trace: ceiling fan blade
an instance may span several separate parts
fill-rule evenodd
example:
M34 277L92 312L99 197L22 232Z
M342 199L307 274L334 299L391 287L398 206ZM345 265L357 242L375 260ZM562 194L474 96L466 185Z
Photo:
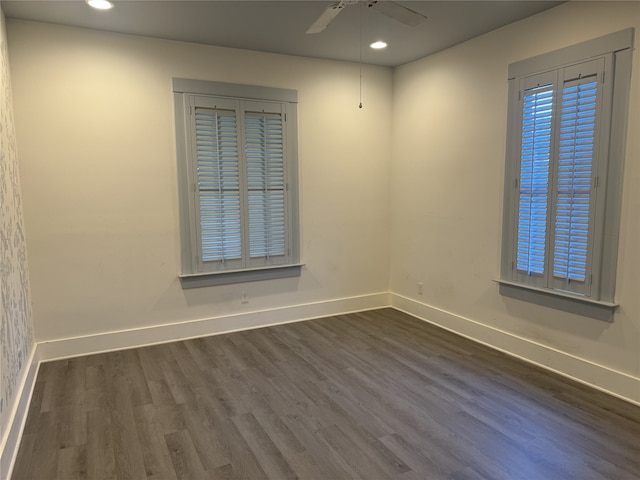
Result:
M348 2L341 1L332 4L327 7L324 11L309 28L306 32L306 34L314 34L322 32L340 12L345 6Z
M424 22L428 18L422 14L393 1L369 1L368 5L383 14L408 26L414 27Z

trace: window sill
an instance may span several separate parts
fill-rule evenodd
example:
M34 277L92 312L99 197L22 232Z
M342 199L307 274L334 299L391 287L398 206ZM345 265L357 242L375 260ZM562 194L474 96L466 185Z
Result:
M294 277L300 277L303 264L290 264L286 265L282 265L239 270L212 272L189 274L180 274L179 276L181 283L183 289L195 288L258 281Z
M500 294L512 298L553 308L575 314L606 321L612 321L614 312L618 304L610 302L594 300L589 298L581 297L558 291L538 288L527 286L513 282L502 280L495 280L500 286Z

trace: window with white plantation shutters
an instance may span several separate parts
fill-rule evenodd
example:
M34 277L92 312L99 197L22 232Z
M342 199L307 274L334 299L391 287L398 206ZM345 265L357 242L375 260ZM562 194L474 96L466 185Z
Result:
M590 239L595 228L592 204L593 194L594 163L598 162L598 153L594 146L598 108L598 77L602 75L603 61L592 61L521 79L520 106L521 126L519 140L518 171L515 184L518 190L517 229L515 252L515 278L532 286L556 289L583 295L588 293L591 276Z
M560 297L586 301L595 308L614 308L615 264L619 223L620 191L631 63L632 28L608 36L510 65L510 90L504 213L501 293L574 311L574 300L563 302ZM557 297L549 302L551 292Z
M182 254L182 284L184 288L296 276L300 276L297 195L296 91L179 79L174 79L174 96L177 114L177 142L179 158Z

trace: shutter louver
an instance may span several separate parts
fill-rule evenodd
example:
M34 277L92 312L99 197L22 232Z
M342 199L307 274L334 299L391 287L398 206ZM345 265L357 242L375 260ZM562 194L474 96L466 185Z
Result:
M563 87L561 106L557 191L553 274L557 277L584 282L586 278L590 215L592 167L593 161L597 91L597 81Z
M222 261L242 258L241 239L241 210L239 181L237 132L235 111L196 108L195 115L197 169L197 187L200 205L200 226L202 253L202 261Z
M547 85L525 90L522 118L522 138L520 170L516 264L518 270L530 275L543 275L545 270L545 262L549 177L549 168L551 153L551 146L553 103L553 85Z
M285 255L286 249L285 193L283 120L281 114L246 112L245 117L245 144L248 196L249 254L251 258L266 258Z

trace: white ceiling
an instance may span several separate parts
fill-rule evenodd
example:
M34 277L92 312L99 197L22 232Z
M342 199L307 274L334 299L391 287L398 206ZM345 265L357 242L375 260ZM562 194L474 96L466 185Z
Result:
M558 5L561 1L404 1L398 2L429 17L424 23L415 27L409 27L368 8L365 3L345 7L324 32L308 36L305 31L332 1L193 1L115 0L116 7L108 11L97 11L86 5L83 0L67 1L2 0L1 5L6 17L45 22L137 35L268 52L356 62L360 60L360 21L362 21L362 62L386 66L397 66L423 57ZM376 39L385 39L390 45L385 51L372 51L367 45Z

